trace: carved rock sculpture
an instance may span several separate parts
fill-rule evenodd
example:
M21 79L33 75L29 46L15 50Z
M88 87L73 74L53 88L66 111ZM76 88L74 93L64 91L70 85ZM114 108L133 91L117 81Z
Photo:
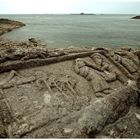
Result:
M119 135L118 129L113 130L113 126L117 127L116 125L129 115L129 116L133 116L137 107L138 112L140 87L139 83L140 75L140 64L139 49L113 49L83 49L84 50L76 49L58 49L54 50L36 46L29 48L24 44L25 46L21 48L17 43L15 48L10 49L7 47L0 50L0 137L13 138L71 138L116 137L115 134L119 137L124 136L125 132L132 126L125 128L124 134ZM135 136L140 137L139 132L136 132ZM109 131L109 135L105 130L107 127ZM137 127L139 122L135 121ZM138 115L134 118L138 120ZM132 107L134 108L132 113ZM122 122L123 127L124 122Z
M105 79L94 70L85 65L88 63L83 61L85 60L80 59L76 59L74 69L76 72L78 74L82 76L88 80L88 82L89 80L91 84L93 89L97 96L101 96L103 95L99 92L105 92L103 91L109 90L109 86Z

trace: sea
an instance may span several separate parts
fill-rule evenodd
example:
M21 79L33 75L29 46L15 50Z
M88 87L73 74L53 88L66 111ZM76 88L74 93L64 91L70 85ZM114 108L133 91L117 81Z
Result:
M35 38L42 41L45 44L49 47L56 47L60 48L69 47L140 47L140 20L136 19L132 19L132 17L137 15L118 15L108 14L82 15L66 14L62 15L48 14L44 14L42 15L0 15L0 18L7 18L13 20L17 20L22 22L26 24L26 26L18 29L16 29L11 32L4 34L3 37L6 38L17 41L27 41L29 37L30 38Z

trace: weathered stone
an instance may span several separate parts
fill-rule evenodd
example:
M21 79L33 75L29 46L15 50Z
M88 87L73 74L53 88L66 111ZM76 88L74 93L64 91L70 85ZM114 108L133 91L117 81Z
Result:
M137 71L138 69L138 68L132 61L125 58L122 58L121 63L130 73L133 73Z
M81 114L82 114L78 121L78 124L80 131L78 132L83 133L84 133L89 136L92 134L92 136L94 136L103 129L106 124L114 122L118 117L120 115L122 115L129 111L129 107L131 103L136 103L137 97L137 88L135 89L131 87L128 86L121 89L112 93L113 94L108 96L108 97L101 99L98 100L94 102L89 106L84 109ZM74 133L73 137L77 137L77 133L76 136ZM133 99L130 97L132 97L131 95L133 92ZM122 100L123 98L123 102ZM127 100L127 104L126 102Z
M10 138L70 138L74 137L78 138L101 137L115 137L120 135L115 129L109 129L108 135L106 135L104 129L110 125L114 126L116 123L122 136L125 137L125 130L129 127L125 124L124 126L117 122L129 112L129 108L138 105L139 99L139 77L140 79L139 70L139 54L138 50L134 51L135 50L107 49L83 49L78 48L74 49L69 48L61 49L52 49L41 46L33 46L28 43L21 43L23 44L2 41L0 49L0 109L0 136ZM121 63L123 59L123 64Z
M74 68L75 66L74 70L75 68L77 72L78 70L78 74L82 76L88 80L89 81L90 81L92 87L95 93L100 92L106 89L109 89L109 86L105 80L106 79L104 79L99 75L98 74L94 69L90 69L89 66L88 68L82 59L81 60L77 59L79 60L76 60L75 64Z

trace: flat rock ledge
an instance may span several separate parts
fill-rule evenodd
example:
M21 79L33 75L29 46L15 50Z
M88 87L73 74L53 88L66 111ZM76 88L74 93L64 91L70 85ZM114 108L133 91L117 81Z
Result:
M140 138L140 110L139 106L140 88L140 49L124 48L113 49L105 48L59 48L54 49L48 48L34 39L29 39L29 42L10 42L2 40L0 42L0 137L7 138L123 138Z

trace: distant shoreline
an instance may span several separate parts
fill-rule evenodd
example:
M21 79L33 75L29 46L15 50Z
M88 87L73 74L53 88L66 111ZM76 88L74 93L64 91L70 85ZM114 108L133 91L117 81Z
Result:
M79 14L75 13L70 15L95 15L97 14L89 13L77 13Z
M37 13L33 14L29 13L30 14L24 13L18 14L14 13L10 14L12 13L7 14L9 13L5 14L0 14L1 15L81 15L81 13L47 13L49 14L45 13ZM112 13L84 13L84 15L129 15L136 16L139 14L130 14L132 13L128 14Z

